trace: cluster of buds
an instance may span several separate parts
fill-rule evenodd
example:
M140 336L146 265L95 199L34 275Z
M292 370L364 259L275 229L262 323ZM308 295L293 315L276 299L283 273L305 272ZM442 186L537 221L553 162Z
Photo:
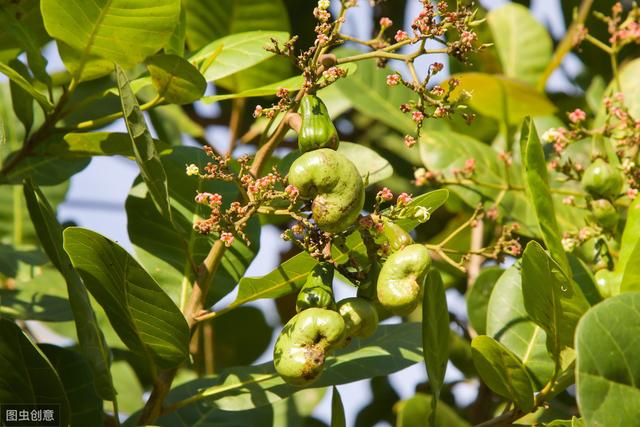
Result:
M256 105L254 109L253 118L266 117L271 120L277 114L282 112L283 113L289 110L292 100L288 89L282 87L277 90L276 95L278 99L277 103L268 108L265 108L260 105Z
M572 252L576 248L580 246L589 240L598 236L602 235L602 229L596 225L591 226L586 226L581 228L577 231L566 231L563 233L563 237L561 241L563 247L566 252Z
M328 261L332 259L331 251L332 239L332 235L323 231L304 218L300 218L295 224L281 234L283 240L292 242L295 246L304 251L316 259Z
M414 172L414 179L413 183L418 187L423 186L435 184L439 181L440 173L436 171L429 171L422 167L419 167Z
M520 229L520 225L517 223L513 223L504 227L500 236L494 246L494 251L492 255L496 259L501 259L502 255L507 255L515 257L519 257L522 253L522 247L516 235Z
M467 109L466 103L472 95L464 89L454 99L452 94L460 82L454 78L447 80L446 88L441 85L429 86L430 79L445 67L442 63L435 62L430 65L425 79L421 82L407 81L398 73L389 74L386 79L387 85L391 87L402 85L417 93L420 98L416 101L411 101L401 104L399 108L403 113L408 114L416 125L416 133L419 137L424 120L430 118L448 118L458 111ZM416 137L409 135L405 135L403 140L405 145L410 149L416 142ZM469 123L473 122L474 115L463 111L462 116Z
M279 203L287 202L290 207L297 202L299 192L294 186L286 185L286 181L275 168L268 174L260 178L254 178L249 172L251 159L247 156L243 156L233 163L230 158L216 155L210 147L205 147L204 151L212 160L208 162L203 171L194 164L187 165L185 173L189 176L196 176L200 179L207 180L216 180L235 183L240 190L242 198L227 204L223 203L222 195L209 191L198 192L195 196L195 202L209 208L209 215L201 214L202 218L195 221L194 229L200 233L205 234L217 233L226 246L231 246L235 240L235 236L239 236L245 243L250 244L244 232L249 220L258 210L261 206L268 205L274 202Z
M608 42L617 50L625 45L632 43L640 44L640 10L637 4L633 3L631 9L626 18L623 18L623 7L620 1L612 6L612 12L611 16L607 16L600 14L595 15L606 23L610 37Z

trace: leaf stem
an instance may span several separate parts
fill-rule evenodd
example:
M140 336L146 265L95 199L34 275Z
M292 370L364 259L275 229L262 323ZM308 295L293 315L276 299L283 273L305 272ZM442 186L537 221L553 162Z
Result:
M123 117L124 112L119 111L100 118L86 121L79 123L69 130L83 130L93 128L101 127L110 123L118 119ZM150 109L160 104L164 99L160 95L156 95L152 100L140 106L140 111L145 111Z

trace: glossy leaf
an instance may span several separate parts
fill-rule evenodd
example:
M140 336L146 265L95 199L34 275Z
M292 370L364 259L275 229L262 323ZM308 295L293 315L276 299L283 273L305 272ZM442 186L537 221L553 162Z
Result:
M498 267L490 267L482 270L471 287L467 292L466 297L467 316L471 325L479 335L492 335L486 332L486 327L489 301L496 283L504 271Z
M533 241L527 245L523 255L522 268L522 289L525 307L532 320L546 331L547 339L547 348L559 361L561 351L566 347L573 348L574 344L573 340L575 328L580 318L589 307L587 302L580 290L562 271L560 267L544 250L537 242Z
M76 426L94 426L101 425L104 417L102 406L103 402L95 391L91 368L86 360L79 353L49 344L40 344L39 347L55 369L60 378L69 402L69 411L70 425Z
M308 388L321 388L333 385L338 385L376 376L385 375L405 368L423 360L420 345L420 326L415 322L393 325L380 325L376 333L366 340L355 339L350 346L326 359L324 374ZM198 379L177 387L170 392L167 402L170 409L175 409L171 405L192 396L191 402L202 412L209 412L215 409L226 411L239 411L271 404L288 397L301 388L288 385L275 371L272 362L254 366L238 367L223 371L216 377ZM157 422L162 423L165 418L161 417ZM192 412L188 405L183 408Z
M63 247L63 231L55 216L54 212L42 191L30 181L26 181L24 185L24 194L31 219L44 249L52 262L64 277L66 282L69 302L73 311L78 339L82 350L90 364L95 380L96 388L102 398L109 399L114 399L113 383L109 372L110 360L110 353L90 302L88 294L83 282L78 273L73 267L70 259Z
M434 396L434 408L440 396L441 390L444 384L444 379L449 357L449 340L450 332L449 325L450 321L445 292L440 274L435 270L430 270L424 288L422 308L422 340L424 359L428 376L430 388Z
M0 365L0 369L3 373L0 385L0 402L18 402L24 404L50 404L59 405L60 411L60 425L68 425L69 419L69 404L61 381L53 367L42 352L28 339L17 325L6 319L0 318Z
M169 39L179 19L180 0L98 0L88 4L82 1L50 0L43 0L41 6L45 27L50 35L77 50L83 52L83 58L93 55L108 59L125 66L132 66L160 49Z
M118 155L130 157L134 157L135 155L130 137L127 133L106 132L75 133L71 132L63 135L57 135L44 141L36 150L40 155L47 156L56 156L66 158L84 158L93 156L112 155ZM158 140L154 140L155 145L161 150L169 149L169 145Z
M105 311L113 327L126 345L134 352L164 368L170 368L179 365L187 356L189 333L187 324L182 314L168 296L164 293L153 279L126 251L112 241L90 230L70 226L64 232L64 247L76 269L82 277L86 286Z
M255 307L246 306L237 308L213 321L214 335L215 342L213 346L215 370L217 372L233 366L249 365L257 359L268 349L274 329L267 323L263 312Z
M42 155L35 153L26 157L21 161L5 176L0 176L0 183L21 184L25 178L30 178L39 185L48 186L56 185L67 181L70 177L86 168L90 164L90 159L66 159L58 156ZM19 152L15 152L6 157L4 164L7 165Z
M454 96L464 89L473 95L468 102L470 106L481 114L494 119L503 121L505 117L510 124L517 125L527 116L543 116L552 114L557 108L543 95L532 86L503 76L480 73L465 73L452 76L461 82L454 92Z
M404 217L399 219L396 224L400 226L406 231L411 231L430 217L433 213L436 210L446 202L449 196L449 191L446 189L438 189L420 195L416 197L409 203L407 205Z
M211 213L209 207L196 203L194 198L197 193L203 191L221 194L225 208L239 195L235 184L216 180L203 180L185 174L185 165L194 163L203 171L209 159L202 150L191 147L177 147L169 154L161 156L160 160L168 176L170 200L175 229L167 219L158 215L145 184L139 178L135 181L125 204L127 213L129 237L136 248L136 253L141 262L168 295L178 304L181 297L181 285L186 275L188 287L195 279L195 272L192 263L199 264L205 259L212 245L219 237L215 234L205 236L192 229L195 219L206 217ZM215 284L209 292L206 305L212 305L230 292L237 284L259 249L260 239L260 227L257 221L251 220L245 232L252 243L248 246L240 239L236 239L233 245L225 251L215 278Z
M380 181L389 177L393 174L393 169L389 162L372 149L362 145L346 142L341 142L339 146L338 151L354 163L363 179L370 184Z
M561 234L556 219L556 215L550 191L548 172L543 150L534 124L530 118L526 118L522 127L520 145L523 162L525 180L528 194L534 208L543 239L553 258L560 266L567 277L571 278L571 270L561 242Z
M622 281L620 285L620 292L636 292L640 291L640 264L637 262L629 262L626 267L624 271L624 275L622 277ZM630 257L631 260L636 260L640 259L640 238L636 243L635 247Z
M549 380L553 374L554 362L546 348L546 332L531 320L525 309L522 292L521 272L519 266L512 266L504 272L494 286L487 308L487 315L486 334L499 342L517 356L529 374L537 389L541 389Z
M638 236L640 236L640 198L636 198L630 205L627 214L627 219L620 243L620 252L617 265L616 263L615 271L622 274L625 270L630 259L632 259L632 253L634 252L638 242Z
M149 189L153 201L156 207L165 218L171 219L171 213L169 200L167 178L156 148L138 104L136 97L132 91L123 68L116 66L116 74L120 96L122 109L136 159L144 181Z
M396 427L414 427L418 426L441 427L467 427L471 425L463 419L452 409L443 403L438 404L436 411L435 424L429 421L433 413L433 397L422 393L418 393L410 399L399 402L398 409Z
M33 124L34 119L33 98L18 84L11 80L10 83L11 97L11 101L15 115L20 119L25 129L25 133L28 134ZM20 74L28 80L29 72L26 66L21 62L17 60L10 61L10 66L16 70ZM0 9L0 17L2 16L2 12Z
M53 106L46 96L40 92L27 80L19 73L8 65L4 63L0 62L0 73L5 75L12 81L30 95L42 108L46 112L53 110Z
M189 45L192 50L198 49L214 40L230 34L259 30L268 31L278 31L289 26L286 9L280 0L201 0L186 3L187 23L187 38Z
M207 83L201 73L190 63L181 57L176 55L161 54L150 57L145 61L150 74L153 84L158 92L159 96L163 97L167 102L174 104L185 104L193 102L201 98L205 91Z
M341 79L336 82L336 87L350 100L354 107L361 113L379 121L402 133L411 134L415 132L415 124L407 114L400 112L399 105L415 98L412 91L401 85L391 87L386 84L386 78L388 71L378 68L373 61L358 63L358 72L348 79Z
M628 293L608 299L590 309L580 322L576 332L576 344L577 358L576 373L578 406L586 425L626 426L635 424L640 417L640 407L637 403L640 399L640 365L636 362L640 349L640 293Z
M518 79L530 84L536 84L551 58L553 46L551 38L547 30L531 13L527 7L513 3L509 3L488 12L486 19L492 34L496 49L502 65L503 72L506 76Z
M343 404L342 399L338 390L334 385L332 388L331 413L331 427L345 427L346 425L345 412Z
M190 62L197 63L207 81L212 82L228 76L262 62L273 56L272 52L265 50L271 43L272 38L283 44L288 38L288 34L284 32L251 31L227 36L216 40L201 49L190 57ZM214 61L209 65L209 61Z
M266 298L275 298L286 295L301 288L310 272L318 262L304 251L283 263L271 272L264 276L258 277L244 277L240 280L238 294L235 300L229 307L235 307L254 300Z
M525 412L529 412L533 408L534 402L533 388L526 370L518 358L506 348L490 337L481 335L473 339L472 344L473 360L477 370L484 383L496 393L515 402L517 406Z
M94 80L107 75L114 71L113 61L96 55L86 54L82 50L77 50L60 40L57 40L56 42L60 56L65 66L71 75L75 77L81 82Z

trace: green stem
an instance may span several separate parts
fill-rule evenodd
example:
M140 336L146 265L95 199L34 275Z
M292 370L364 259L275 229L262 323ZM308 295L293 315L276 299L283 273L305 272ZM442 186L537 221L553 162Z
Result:
M93 128L101 127L110 123L118 119L123 117L124 112L120 111L100 118L86 121L77 124L70 130L83 130ZM145 111L150 109L158 105L163 102L163 98L159 95L158 95L150 101L140 106L140 111Z

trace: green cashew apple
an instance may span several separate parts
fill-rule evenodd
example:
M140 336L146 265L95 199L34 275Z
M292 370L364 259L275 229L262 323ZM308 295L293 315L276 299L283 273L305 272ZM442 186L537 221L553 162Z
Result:
M614 229L617 224L619 219L619 215L617 211L611 202L605 199L599 199L592 202L591 206L594 217L601 226L606 229Z
M315 95L305 95L302 99L300 104L299 113L301 117L301 124L298 139L299 150L304 153L310 151L325 148L336 150L339 144L339 139L337 131L329 115L326 107L322 100Z
M377 281L377 298L381 306L393 314L406 315L412 312L417 306L419 302L423 285L431 265L431 259L427 250L422 244L412 244L390 255L382 267Z
M620 193L624 184L622 175L619 170L602 159L598 157L586 170L581 181L582 187L595 198L599 198L612 199L617 197Z
M334 311L318 308L310 308L299 313L289 320L281 332L276 342L274 350L274 366L279 375L289 384L299 386L308 385L317 379L322 373L326 356L342 339L345 331L345 323L341 315Z
M405 231L402 227L388 220L384 222L383 235L387 240L389 244L390 249L392 253L397 251L413 243L413 240L409 233Z
M345 324L345 332L341 346L345 346L349 344L353 337L361 337L365 338L371 336L377 328L379 320L376 308L371 302L363 298L355 297L344 299L338 302L338 311L344 320Z
M330 263L323 262L316 265L308 276L296 299L296 308L297 312L314 307L330 309L335 309L335 303L333 295L332 284L334 273L334 268Z
M364 185L361 177L355 165L343 155L331 149L322 148L304 154L294 161L289 170L289 183L297 187L302 198L313 199L312 208L313 217L317 224L322 230L333 233L337 233L345 230L355 222L364 205Z
M599 292L603 299L608 298L619 293L619 291L622 279L622 274L611 271L603 269L596 272L594 276L595 278L596 286Z

